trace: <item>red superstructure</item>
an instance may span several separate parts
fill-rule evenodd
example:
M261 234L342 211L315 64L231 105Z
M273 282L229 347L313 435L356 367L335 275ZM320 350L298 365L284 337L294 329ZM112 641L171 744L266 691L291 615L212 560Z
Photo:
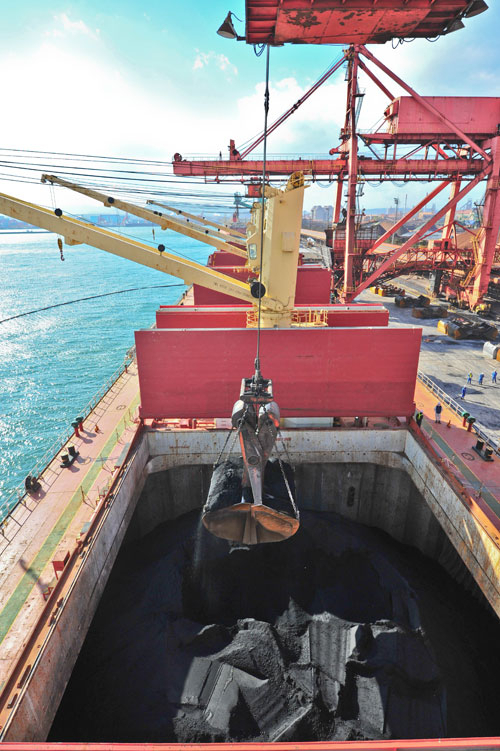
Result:
M473 309L481 304L488 288L500 226L500 205L497 194L500 169L500 99L496 97L422 97L362 45L352 45L344 51L343 60L347 65L347 98L345 122L340 134L340 144L330 150L330 158L314 160L298 159L269 159L266 163L266 178L288 175L292 171L301 171L313 180L325 179L337 183L333 228L329 242L334 252L335 294L348 303L378 279L396 276L403 260L409 258L419 245L435 232L435 224L444 219L441 245L434 243L428 247L425 258L420 254L419 270L444 269L443 288ZM402 216L383 236L372 242L360 224L356 206L359 187L364 181L434 181L439 183L426 197ZM260 136L241 153L231 140L228 160L185 160L179 153L174 156L173 167L175 175L200 176L219 182L237 179L249 183L255 192L255 181L263 172L263 161L246 158L264 137ZM471 237L469 246L459 249L456 244L455 215L457 205L481 181L487 181L482 226ZM359 94L358 80L360 72L364 72L389 100L381 127L374 132L360 132L357 126ZM393 234L435 199L443 189L448 189L449 197L444 206L432 214L412 236L392 252L381 252L380 246L390 241ZM280 126L340 65L340 60L290 109L268 127L268 134ZM380 77L381 72L408 95L396 97ZM443 251L455 254L451 273L449 261L441 262L434 255ZM320 6L334 13L349 3L325 3ZM464 14L464 5L444 3L442 7ZM341 213L344 190L348 196L343 219ZM376 4L360 2L367 14ZM252 12L253 4L249 1L247 16ZM367 146L368 152L361 153L361 145ZM378 12L387 4L377 4ZM471 10L474 3L465 4ZM408 6L403 4L402 14Z
M414 392L421 336L421 329L402 329L379 327L362 327L262 329L261 338L266 372L272 373L275 385L275 396L284 417L343 417L359 415L366 417L410 417L414 410ZM136 345L141 393L141 417L148 418L171 415L190 418L227 417L234 402L234 391L242 372L252 372L256 331L248 328L225 328L220 321L217 328L183 328L136 331Z
M246 0L246 39L248 43L268 43L274 45L286 43L333 44L358 43L383 43L393 38L416 37L433 37L459 29L463 26L462 18L477 14L488 7L483 3L472 3L468 0L412 0L406 3L399 0Z

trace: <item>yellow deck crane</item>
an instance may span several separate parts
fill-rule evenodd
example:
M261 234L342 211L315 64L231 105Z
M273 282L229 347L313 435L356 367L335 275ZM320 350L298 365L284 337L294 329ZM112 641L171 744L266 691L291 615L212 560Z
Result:
M63 186L113 207L148 220L164 229L170 229L215 247L245 257L248 270L259 274L259 280L244 282L210 268L167 252L161 243L157 248L65 215L61 209L52 210L0 193L0 213L63 236L68 245L87 244L179 278L188 284L196 283L252 304L260 327L290 328L293 320L304 188L303 173L294 173L283 190L266 187L265 201L254 204L245 237L215 223L184 213L182 222L155 210L147 209L52 175L43 175L42 181ZM240 396L233 409L232 421L239 434L243 459L242 486L244 500L220 508L209 494L203 517L204 524L213 533L226 539L247 544L283 540L293 535L299 526L298 515L288 481L282 467L284 485L288 493L287 508L283 511L283 498L275 509L269 500L263 501L265 468L276 439L279 422L279 409L273 398L271 380L263 379L257 357L254 377L243 380ZM254 499L249 501L249 491Z
M119 209L154 223L165 230L170 229L221 250L236 254L246 259L246 264L250 270L259 274L259 282L244 282L193 261L186 260L166 251L161 244L157 248L65 215L61 209L50 210L0 193L0 213L16 218L64 237L65 243L71 245L84 243L180 278L187 284L196 283L252 304L257 312L259 295L261 299L261 327L288 327L292 324L299 253L303 198L305 186L302 173L293 173L284 190L267 187L263 221L263 245L261 253L261 225L262 207L260 202L254 204L247 230L246 238L214 223L207 227L207 221L189 214L189 219L197 219L197 223L180 221L164 214L105 194L52 175L42 175L42 181L62 186L99 201L105 206Z

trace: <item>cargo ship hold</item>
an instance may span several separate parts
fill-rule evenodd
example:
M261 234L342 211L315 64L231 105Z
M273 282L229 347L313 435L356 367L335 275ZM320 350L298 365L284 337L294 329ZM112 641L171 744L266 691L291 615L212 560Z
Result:
M39 474L26 478L24 495L2 520L0 540L0 737L4 749L131 749L236 745L263 751L275 742L286 748L359 749L487 749L500 747L496 681L500 667L500 448L463 408L418 371L421 328L391 325L385 304L358 297L367 290L417 270L433 273L434 292L473 312L485 312L499 231L500 97L422 97L364 46L411 37L431 38L461 30L488 7L478 0L246 0L246 33L239 38L230 12L218 33L264 47L267 75L263 134L243 151L231 139L228 159L190 160L174 154L173 174L208 178L243 177L253 204L247 228L226 227L168 206L134 203L50 173L41 179L213 247L207 266L67 215L63 206L52 210L0 193L0 213L54 233L68 245L86 244L179 278L190 286L176 305L159 305L153 327L135 332L135 348L119 375L92 410L75 419L73 436ZM269 48L289 43L345 45L340 58L317 85L345 66L347 102L340 142L321 160L266 159L267 136L302 104L268 124ZM358 184L364 179L434 181L437 186L378 239L364 235L357 212ZM309 180L338 181L334 217L324 248L301 245L303 196ZM458 250L454 233L456 205L480 182L487 184L482 227ZM361 70L388 98L381 129L363 134L356 128ZM391 246L391 236L446 187L449 197L406 241ZM423 244L436 221L445 218L441 237ZM247 157L262 142L263 160ZM394 98L393 84L406 93Z

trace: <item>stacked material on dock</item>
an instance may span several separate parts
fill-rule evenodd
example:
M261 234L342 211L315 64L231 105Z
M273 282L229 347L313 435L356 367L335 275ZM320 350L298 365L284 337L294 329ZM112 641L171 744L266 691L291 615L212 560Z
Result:
M412 310L412 316L416 318L425 319L430 319L434 318L447 317L448 311L445 306L435 305L430 305L423 307L414 307Z

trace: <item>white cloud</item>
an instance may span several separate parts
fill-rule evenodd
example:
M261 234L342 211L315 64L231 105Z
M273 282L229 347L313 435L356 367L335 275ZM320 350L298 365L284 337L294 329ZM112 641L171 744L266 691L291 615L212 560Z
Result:
M211 51L207 53L201 52L197 50L197 54L193 66L193 70L200 70L210 65L215 65L218 69L231 75L237 75L238 73L237 67L231 63L227 57L223 54Z
M228 127L226 114L214 101L213 110L204 112L203 129L199 125L199 109L196 101L189 98L183 101L181 91L174 97L161 97L124 74L116 64L109 64L105 51L98 46L90 56L76 46L66 47L51 39L32 51L0 56L0 78L3 82L2 95L11 103L8 116L2 120L2 147L7 148L152 159L170 161L174 152L218 153L220 149L224 150L232 132L243 132L243 123L236 122ZM0 175L0 191L47 205L51 203L48 186L9 183ZM59 202L71 212L82 205L82 198L57 188ZM9 173L8 167L0 164L0 173ZM8 158L0 150L0 161ZM226 187L221 190L226 193L232 189ZM15 80L11 74L12 70L16 70ZM41 170L34 175L38 181Z
M46 32L46 36L51 36L60 38L66 35L75 35L77 34L87 36L96 39L99 37L100 30L98 29L93 30L82 20L71 20L65 12L54 16L54 20L56 27L51 30Z
M54 39L48 39L39 47L0 56L0 77L4 101L9 101L8 115L2 121L2 146L11 148L170 160L175 151L187 156L191 153L226 154L229 138L234 138L237 146L263 131L264 83L235 99L230 107L221 107L218 101L204 106L202 128L200 124L199 103L180 89L175 91L173 80L168 94L161 97L125 72L114 60L110 60L103 44L86 25L60 14L59 33L74 36L71 45L66 46ZM329 148L336 146L345 111L345 87L343 71L339 71L310 97L269 139L268 153L308 154L325 156ZM304 95L308 88L291 75L271 82L269 124L273 122ZM361 111L361 127L368 128L381 117L387 102L386 97L361 75L359 82L368 89ZM396 50L374 50L376 54L418 89L408 51L403 47ZM236 75L237 70L226 56L197 50L193 77L208 67L216 68L227 76ZM50 203L47 187L14 184L2 181L0 189L35 202ZM306 192L306 205L332 202L334 191L312 188ZM80 199L65 191L61 204L70 210ZM385 199L376 197L366 205L384 205ZM395 188L390 186L381 190L392 198ZM395 96L400 93L397 87L387 84ZM225 185L220 189L227 193L235 187ZM91 37L92 53L85 49ZM431 46L429 55L438 55ZM8 168L0 166L0 172L6 173ZM207 190L214 191L214 185L208 185ZM263 152L260 145L255 153Z
M336 144L340 127L344 120L345 94L343 82L338 80L331 83L325 83L290 116L269 138L269 146L276 151L289 151L318 153ZM264 113L264 83L256 85L254 92L250 95L242 97L237 101L238 119L243 129L237 136L240 143L254 134L263 131ZM289 77L270 83L270 97L269 126L294 105L305 94L309 87L300 86L295 78ZM256 151L262 150L261 145Z

